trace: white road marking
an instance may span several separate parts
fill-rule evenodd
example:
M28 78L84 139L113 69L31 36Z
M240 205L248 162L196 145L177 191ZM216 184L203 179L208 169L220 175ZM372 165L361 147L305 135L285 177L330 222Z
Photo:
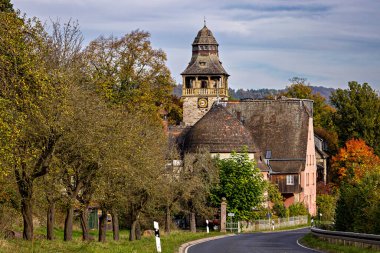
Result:
M325 253L324 252L316 250L316 249L309 248L299 243L299 240L297 240L297 245L303 248L317 252L321 253Z

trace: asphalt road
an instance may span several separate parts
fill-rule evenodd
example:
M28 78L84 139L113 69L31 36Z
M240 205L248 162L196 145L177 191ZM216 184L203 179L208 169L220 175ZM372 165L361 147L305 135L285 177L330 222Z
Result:
M317 252L302 247L297 244L297 240L310 231L307 227L307 229L302 229L289 231L265 233L239 234L239 235L209 241L192 246L187 249L187 253L306 253Z

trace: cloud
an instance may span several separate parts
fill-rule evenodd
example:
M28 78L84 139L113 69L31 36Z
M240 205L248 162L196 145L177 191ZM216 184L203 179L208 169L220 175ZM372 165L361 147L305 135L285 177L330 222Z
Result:
M380 89L380 34L378 30L380 23L380 16L377 12L380 8L380 1L366 0L293 0L289 1L271 0L262 1L256 0L213 0L209 1L197 0L188 1L168 0L136 1L129 0L121 1L91 0L74 1L64 0L13 0L14 6L30 16L36 16L43 20L59 17L64 21L70 18L78 19L87 43L102 34L120 36L138 28L151 32L153 46L164 49L168 56L168 65L178 83L182 80L179 74L184 70L191 57L191 44L198 31L203 25L203 19L206 15L207 25L213 32L220 45L220 55L224 66L231 76L230 85L236 88L262 88L269 87L283 88L289 78L295 75L307 77L311 83L333 87L344 87L350 79L370 83L373 88Z

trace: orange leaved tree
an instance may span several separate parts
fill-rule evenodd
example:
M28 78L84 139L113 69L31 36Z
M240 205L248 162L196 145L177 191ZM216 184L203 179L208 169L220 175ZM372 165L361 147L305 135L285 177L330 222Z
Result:
M333 175L333 179L336 183L345 182L351 183L359 181L368 171L372 170L380 165L380 158L376 155L374 153L372 148L366 145L364 141L360 139L351 139L346 142L344 147L339 149L337 155L333 156L331 166Z

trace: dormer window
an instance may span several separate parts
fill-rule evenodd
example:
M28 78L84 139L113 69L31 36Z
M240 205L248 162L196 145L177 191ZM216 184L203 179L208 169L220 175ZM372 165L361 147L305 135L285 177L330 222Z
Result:
M201 67L205 67L206 66L206 62L199 62L199 64Z

